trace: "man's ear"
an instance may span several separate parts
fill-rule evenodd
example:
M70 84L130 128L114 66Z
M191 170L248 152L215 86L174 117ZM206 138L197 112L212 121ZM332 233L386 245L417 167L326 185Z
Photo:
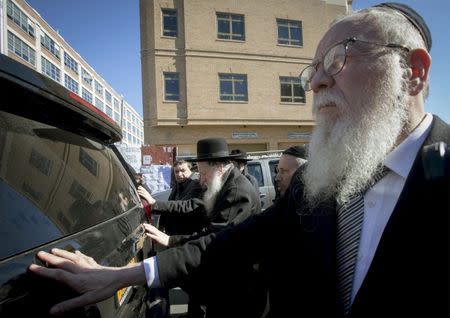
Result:
M427 51L419 48L420 49L415 49L410 52L409 58L408 81L408 90L410 95L414 96L418 94L423 90L428 78L429 70L431 63L431 58Z

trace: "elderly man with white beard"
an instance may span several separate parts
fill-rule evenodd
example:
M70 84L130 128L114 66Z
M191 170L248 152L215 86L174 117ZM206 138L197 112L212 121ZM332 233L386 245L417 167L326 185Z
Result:
M308 162L295 176L284 197L269 209L231 228L194 240L130 267L113 269L90 264L83 255L54 250L50 253L40 252L37 257L59 268L49 269L32 265L30 271L67 283L84 295L54 306L53 311L58 312L102 299L91 292L108 286L110 296L119 287L145 282L150 286L172 286L181 281L212 289L212 269L222 270L239 289L239 282L234 276L241 266L262 260L265 281L269 289L270 317L418 317L448 317L448 208L449 174L430 174L426 153L438 142L450 143L450 126L437 117L424 111L429 82L431 35L423 18L409 6L396 3L385 3L347 15L334 22L319 43L313 62L301 72L303 88L314 93L313 111L317 120L309 148ZM86 278L95 273L97 285L77 282L74 278Z
M163 246L170 247L178 246L188 241L239 223L252 215L260 212L261 208L258 194L248 179L232 164L232 160L240 156L240 153L230 154L225 139L221 138L208 138L197 141L197 157L186 161L196 161L200 177L200 184L206 188L202 198L194 198L187 200L157 201L146 191L142 188L138 188L138 193L150 203L153 213L166 214L183 214L190 217L196 217L199 221L200 231L186 235L179 234L170 236L149 224L144 224L146 235ZM251 264L242 269L239 275L243 276L240 283L245 287L237 291L230 291L234 286L227 288L222 284L220 293L209 294L209 290L205 289L200 290L192 286L182 288L189 293L188 317L193 318L208 317L222 317L224 312L234 313L240 307L245 306L245 316L250 317L260 317L265 307L266 289L259 284L258 273ZM237 299L230 305L221 295L233 294ZM216 271L214 280L217 284L221 281L221 271ZM181 287L186 286L182 282Z
M191 235L173 235L169 237L151 225L145 224L148 235L163 245L169 247L179 245L193 238L210 232L219 230L230 224L240 223L249 216L261 212L260 202L257 194L249 182L245 182L233 165L230 161L240 154L229 154L227 143L224 138L208 138L197 141L197 157L185 161L196 161L200 177L200 184L206 189L202 198L194 198L187 200L156 201L149 193L142 188L138 188L139 195L146 199L152 207L152 212L158 214L195 214L201 225L202 230L197 233L191 233Z

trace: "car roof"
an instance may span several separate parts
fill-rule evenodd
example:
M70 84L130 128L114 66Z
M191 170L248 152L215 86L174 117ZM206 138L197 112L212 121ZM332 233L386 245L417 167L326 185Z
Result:
M0 53L0 94L3 98L0 102L0 109L18 115L59 127L96 140L108 144L120 141L122 137L121 127L107 115L90 103L53 80L18 62Z

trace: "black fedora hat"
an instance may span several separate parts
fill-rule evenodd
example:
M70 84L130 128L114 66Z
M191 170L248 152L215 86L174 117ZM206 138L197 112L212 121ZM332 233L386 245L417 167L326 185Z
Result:
M197 142L197 157L191 158L186 159L186 161L193 161L197 162L202 161L214 161L226 159L233 159L239 155L231 155L229 152L227 143L224 138L205 138L207 139L202 139Z
M247 158L247 154L246 151L239 149L235 149L231 150L231 155L237 155L237 157L233 157L232 160L237 161L247 162L252 160L254 159L251 159Z

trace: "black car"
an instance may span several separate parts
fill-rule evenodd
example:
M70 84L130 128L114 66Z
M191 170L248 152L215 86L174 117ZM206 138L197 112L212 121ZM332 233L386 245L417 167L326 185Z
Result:
M133 175L113 144L121 140L121 129L110 118L95 107L50 79L7 57L0 54L0 280L0 317L46 317L51 306L74 295L73 291L62 285L27 272L27 267L33 263L44 265L35 257L38 251L56 247L71 251L78 250L93 257L100 265L119 266L140 261L150 253L150 242L144 239L142 223L148 221L135 187ZM77 317L139 317L145 314L146 286L134 286L117 291L115 296L99 303L76 310L67 315Z

